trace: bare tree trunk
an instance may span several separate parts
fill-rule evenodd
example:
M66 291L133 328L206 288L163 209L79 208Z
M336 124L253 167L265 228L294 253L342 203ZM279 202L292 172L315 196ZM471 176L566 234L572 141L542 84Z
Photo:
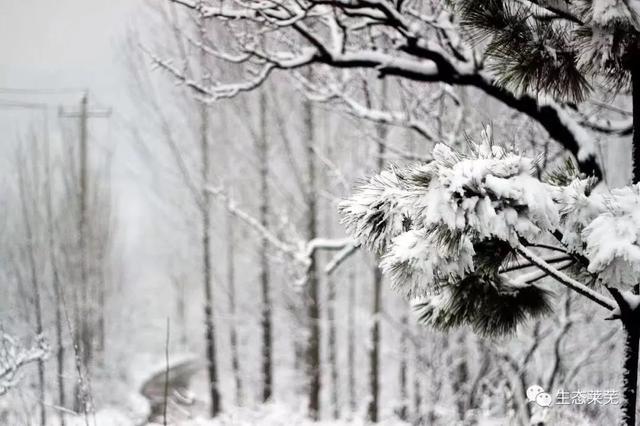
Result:
M406 313L403 313L401 319L401 328L402 330L400 338L400 360L399 371L400 397L401 401L398 415L401 420L406 420L408 412L408 380L407 367L408 347L407 343L408 323L408 318Z
M27 240L27 253L35 317L35 327L37 335L41 335L43 331L42 302L41 298L40 287L36 257L34 232L31 221L32 213L27 204L28 189L24 174L25 170L24 163L18 173L20 198L25 229ZM37 363L38 375L38 386L39 418L41 426L45 426L46 422L45 397L45 377L44 362L41 358ZM37 201L33 199L33 205L35 208ZM34 191L33 196L36 196Z
M381 297L382 273L376 264L373 271L373 291L372 320L373 322L370 336L371 340L369 352L369 360L370 364L369 377L369 387L370 397L367 415L369 421L376 423L378 420L379 391L379 357L380 339L379 316L381 309Z
M52 277L52 284L54 296L55 310L56 359L56 371L58 398L58 405L65 408L66 402L65 388L64 381L64 370L65 352L63 338L63 326L62 311L64 304L57 259L56 258L55 231L53 212L53 194L50 151L50 145L47 113L45 110L45 131L44 150L46 197L47 235L49 255L49 260ZM65 418L63 410L59 410L59 425L65 426Z
M467 363L467 352L465 334L463 330L461 330L456 341L456 347L452 355L458 358L452 359L453 371L452 388L456 399L455 403L459 420L463 421L466 414L468 397L467 399L467 384L469 380L469 375Z
M413 393L414 391L413 398L414 408L413 415L416 420L420 419L422 415L422 396L421 375L417 373L420 371L417 367L417 359L415 363L417 368L414 368L413 387ZM433 424L432 422L427 424Z
M430 349L428 371L429 376L427 382L428 386L426 394L426 415L423 416L421 406L423 393L421 383L416 383L420 391L415 398L420 400L416 407L416 417L425 421L425 424L435 424L438 420L436 409L442 389L442 374L439 368L440 358L447 350L448 342L447 337L437 336L435 340L434 349ZM423 380L426 378L426 374L422 373L418 377ZM420 363L420 360L416 358L416 369ZM419 355L419 348L416 348Z
M262 401L266 402L271 399L273 382L272 349L272 331L269 264L268 255L268 242L264 237L261 241L260 256L260 280L262 296L262 313L261 317L262 339L262 346L261 361L263 385L262 392ZM266 228L268 227L269 205L269 187L268 183L269 173L269 162L267 124L267 114L268 110L266 93L263 88L259 93L259 118L260 122L258 148L258 158L260 170L260 223Z
M185 294L184 281L181 277L177 277L173 276L173 282L175 294L176 306L176 312L181 331L180 332L180 344L183 349L187 347L187 334L186 317Z
M210 200L207 190L202 190L202 201L203 205L201 209L202 221L202 241L203 281L205 300L205 306L204 310L205 318L205 329L206 353L208 366L210 401L210 413L213 418L221 411L220 404L220 397L218 389L218 378L216 356L215 333L213 314L213 296L211 286L212 267L211 262L210 221ZM208 173L204 171L208 166L208 154L204 154L208 149L207 136L203 133L202 139L203 143L203 177L205 183L208 177ZM205 110L201 117L206 117L206 107L204 105L201 109ZM207 126L203 125L203 131L204 132ZM205 118L202 123L206 122Z
M97 362L104 363L104 353L106 342L105 306L106 302L106 283L104 277L104 271L99 271L100 276L96 278L98 286L96 290L97 291L96 300L97 298L96 315L97 319L96 330L97 335L96 344ZM100 255L99 260L105 259Z
M327 308L328 334L328 341L329 359L330 373L332 385L331 390L331 397L332 415L335 420L339 417L338 379L337 353L336 340L335 307L336 291L334 282L330 280L327 283L328 287Z
M412 331L409 325L407 310L406 306L403 302L401 316L400 320L402 332L400 338L400 357L399 374L400 394L401 402L398 415L401 419L406 421L409 414L409 388L408 371L409 357L408 336ZM414 131L407 131L405 137L405 149L407 153L413 153L415 148Z
M221 403L217 365L217 356L213 307L214 303L212 287L211 240L211 203L210 194L205 187L209 184L210 173L209 112L207 104L201 101L200 106L200 145L201 167L201 186L200 206L201 218L202 261L203 287L205 299L204 315L205 319L205 336L207 367L209 379L210 413L211 417L217 416L221 411ZM202 74L202 80L206 83L209 79L205 58L205 51L200 49L200 70ZM199 21L200 39L203 44L206 39L206 30L203 18Z
M227 277L229 300L230 319L231 323L229 327L230 335L231 363L235 386L235 404L238 406L242 404L243 398L243 394L239 358L236 319L236 294L235 271L235 245L233 215L227 211L227 222L226 226L227 230Z
M382 287L382 274L377 264L379 259L375 258L376 263L373 270L373 294L372 313L371 344L369 352L370 371L369 372L369 387L370 397L367 415L368 419L374 423L378 421L379 399L379 376L380 328L380 323L379 318L382 305L381 297ZM387 128L383 125L378 125L376 131L378 139L377 162L377 167L380 171L383 166L383 158L385 151L385 147L384 143L387 135ZM381 90L382 108L384 108L387 86L386 80L383 79L381 83Z
M317 265L317 255L315 251L311 256L307 271L307 280L304 291L304 299L306 304L309 330L306 352L306 363L309 382L308 413L313 420L319 419L320 413L321 370L320 365L319 287ZM313 107L310 101L304 101L303 106L307 165L308 187L306 198L307 207L306 220L307 239L311 240L317 237L317 211L316 160L314 152L315 140Z
M349 288L348 297L347 332L348 340L347 344L348 370L349 407L352 414L356 409L356 402L355 395L356 391L355 378L355 315L356 293L356 278L354 269L355 265L354 265L349 274Z
M336 330L335 312L336 310L336 285L331 275L325 275L325 283L327 290L327 336L329 372L331 380L330 395L330 401L332 418L336 419L340 416L339 397L338 392L339 388L338 377ZM326 158L333 163L333 151L331 143L331 117L325 114L324 125L324 136L326 151ZM334 210L330 202L325 211L325 221L326 223L324 233L331 236L333 232L333 220ZM325 173L325 184L327 188L331 187L331 176Z
M85 377L89 377L90 366L92 357L92 338L90 325L91 301L89 296L90 286L88 275L88 216L88 130L87 126L88 116L88 96L86 92L81 99L80 113L79 154L79 201L78 246L80 257L80 285L78 302L78 312L76 328L76 344L79 349ZM78 383L76 390L76 405L77 411L88 412L89 408L89 397L86 383Z

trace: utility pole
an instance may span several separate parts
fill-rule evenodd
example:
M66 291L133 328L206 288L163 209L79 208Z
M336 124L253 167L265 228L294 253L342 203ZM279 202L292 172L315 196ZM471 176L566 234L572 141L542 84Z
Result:
M79 242L82 259L81 264L82 272L81 285L84 293L82 305L87 309L90 305L88 298L88 271L86 258L87 254L88 220L88 167L89 163L88 146L88 119L94 117L109 117L112 111L107 108L88 110L88 91L75 89L22 89L0 88L0 93L7 94L12 96L19 95L31 96L40 95L59 95L83 92L79 111L66 111L59 106L59 116L79 118L80 171L79 194L80 207L79 234ZM48 119L49 109L54 106L52 102L42 103L19 101L11 99L0 99L0 109L22 109L40 111L43 115L43 130L45 165L45 183L47 224L49 259L52 270L52 281L56 304L55 318L57 347L57 375L58 403L61 407L65 407L64 364L65 353L62 335L62 315L63 293L59 276L55 251L52 198L52 181ZM75 310L76 331L74 337L74 344L79 350L84 349L79 343L79 337L88 335L90 330L88 322L84 321L86 326L80 330L79 311ZM41 405L41 422L45 420L44 405ZM87 366L90 351L83 354ZM60 424L64 426L64 416L60 413ZM45 398L41 395L41 404ZM76 300L75 308L79 306ZM39 375L43 377L42 370ZM78 357L77 362L82 362Z
M80 326L80 345L83 364L87 372L92 355L90 328L88 324L90 311L89 300L89 290L87 258L87 211L88 189L88 154L87 139L88 135L87 120L87 113L88 93L84 92L80 102L79 153L80 158L79 171L79 245L81 260L80 270L81 276L81 298L82 320Z
M89 202L89 168L90 164L89 147L89 138L88 119L95 117L110 117L111 109L101 109L89 110L89 95L86 89L81 98L78 111L65 111L62 107L59 112L59 117L79 118L79 140L78 211L78 245L80 257L80 268L79 297L74 297L75 333L74 344L77 348L84 374L88 376L93 356L93 343L94 333L92 321L93 313L92 301L90 296L91 284L89 278L88 252L89 242L88 216ZM75 405L76 411L81 411L85 413L89 412L88 389L82 379L75 391Z

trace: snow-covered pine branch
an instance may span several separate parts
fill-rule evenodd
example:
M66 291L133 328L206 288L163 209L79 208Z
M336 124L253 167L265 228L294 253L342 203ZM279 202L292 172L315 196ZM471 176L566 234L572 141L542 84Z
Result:
M402 167L390 167L359 188L353 197L341 203L340 210L347 229L359 242L382 256L380 266L396 288L421 307L423 320L439 328L468 324L481 334L494 335L512 331L523 320L546 313L550 310L550 292L537 283L545 274L609 310L615 309L616 302L559 270L569 265L566 261L553 265L534 252L535 246L556 248L543 243L561 233L563 248L557 249L586 262L585 271L604 285L627 289L634 285L640 269L640 200L638 185L606 192L594 192L595 179L579 177L574 169L569 168L564 179L556 173L546 183L534 177L535 161L511 150L495 145L488 128L479 144L470 143L469 153L459 153L440 143L434 148L433 161ZM519 255L543 272L520 277L504 273Z

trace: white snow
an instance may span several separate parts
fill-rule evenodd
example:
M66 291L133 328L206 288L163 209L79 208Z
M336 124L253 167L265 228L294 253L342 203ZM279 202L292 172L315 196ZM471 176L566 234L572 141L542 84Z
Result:
M462 279L473 271L474 244L491 238L517 244L522 237L534 242L546 231L554 230L559 224L560 216L550 187L532 176L534 165L533 160L493 144L490 133L487 129L480 144L472 144L470 155L461 155L442 143L435 146L433 153L433 162L413 165L403 169L391 168L374 177L351 199L342 203L342 211L355 239L383 253L381 267L391 278L394 284L410 298L435 294L443 282ZM385 218L384 228L378 225L380 216ZM404 229L408 217L411 229Z
M554 229L559 221L559 216L548 187L530 174L533 169L533 160L491 144L488 134L482 144L474 146L478 157L457 159L455 154L447 147L439 144L434 151L434 165L437 169L438 184L432 185L431 192L437 193L423 198L426 213L423 218L426 225L446 224L450 229L464 232L475 231L477 239L492 238L515 242L521 236L535 240L542 231Z
M474 269L472 257L475 253L470 240L464 237L455 252L451 253L441 250L433 234L428 235L422 230L412 230L402 234L395 238L388 253L384 256L380 265L381 269L392 277L392 281L403 291L408 298L418 298L432 294L434 289L439 283L448 280L451 276L462 278Z
M79 415L65 415L65 424L68 426L92 426L135 426L141 423L133 420L118 409L113 407L105 407L94 414L90 414L86 417ZM50 416L50 426L59 425L59 419L55 416Z
M589 271L598 274L602 280L610 285L619 286L632 286L638 283L640 274L640 201L639 186L634 186L613 190L608 194L602 197L602 212L583 230L583 238L586 244L585 254L589 260Z
M550 100L547 105L554 107L559 119L571 133L576 141L579 147L577 155L578 160L583 161L591 157L596 157L595 142L594 137L565 110L565 108ZM593 55L581 55L579 61L579 66L587 66L593 59ZM585 64L580 64L584 59Z
M291 426L364 426L370 423L360 418L356 418L351 420L331 420L314 422L307 417L303 410L297 411L290 408L285 405L276 403L271 403L252 408L246 408L232 407L214 419L196 418L191 420L172 423L178 426ZM394 418L382 418L380 424L391 426L409 426L409 423L404 422ZM157 424L149 423L150 426L160 426Z
M631 13L625 1L621 0L592 0L592 23L601 27L605 27L616 21L625 21L631 18Z
M635 311L640 305L640 295L637 295L629 291L622 291L621 294L624 300L628 306L632 311ZM617 313L620 314L619 310Z

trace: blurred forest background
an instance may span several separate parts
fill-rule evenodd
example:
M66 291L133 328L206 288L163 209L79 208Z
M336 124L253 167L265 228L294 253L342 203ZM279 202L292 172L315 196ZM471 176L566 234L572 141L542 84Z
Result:
M333 424L528 424L531 411L524 391L534 383L550 391L618 388L617 377L606 363L619 355L615 328L594 315L593 308L560 291L555 315L523 328L512 339L487 340L462 329L447 335L419 326L409 303L387 286L372 257L354 247L338 220L337 204L361 179L388 165L428 160L434 143L443 142L460 149L490 123L497 141L541 157L540 175L572 154L538 123L473 86L415 81L392 75L380 79L374 67L335 69L323 65L274 72L257 88L232 84L213 96L198 89L214 82L234 82L247 75L261 77L238 56L220 60L225 46L236 44L225 21L205 21L190 9L171 2L65 2L40 8L36 1L0 6L0 48L8 53L0 60L0 133L2 137L0 209L0 360L13 360L20 351L34 356L0 390L0 423L10 425L100 424L205 423L218 414L217 424L289 425L317 421ZM627 183L630 169L628 132L585 125L590 117L615 117L605 123L612 126L628 118L625 95L612 100L602 91L581 115L606 181L611 187ZM572 406L565 424L612 424L617 407ZM441 13L439 2L410 2L424 13ZM392 48L375 30L371 42Z

